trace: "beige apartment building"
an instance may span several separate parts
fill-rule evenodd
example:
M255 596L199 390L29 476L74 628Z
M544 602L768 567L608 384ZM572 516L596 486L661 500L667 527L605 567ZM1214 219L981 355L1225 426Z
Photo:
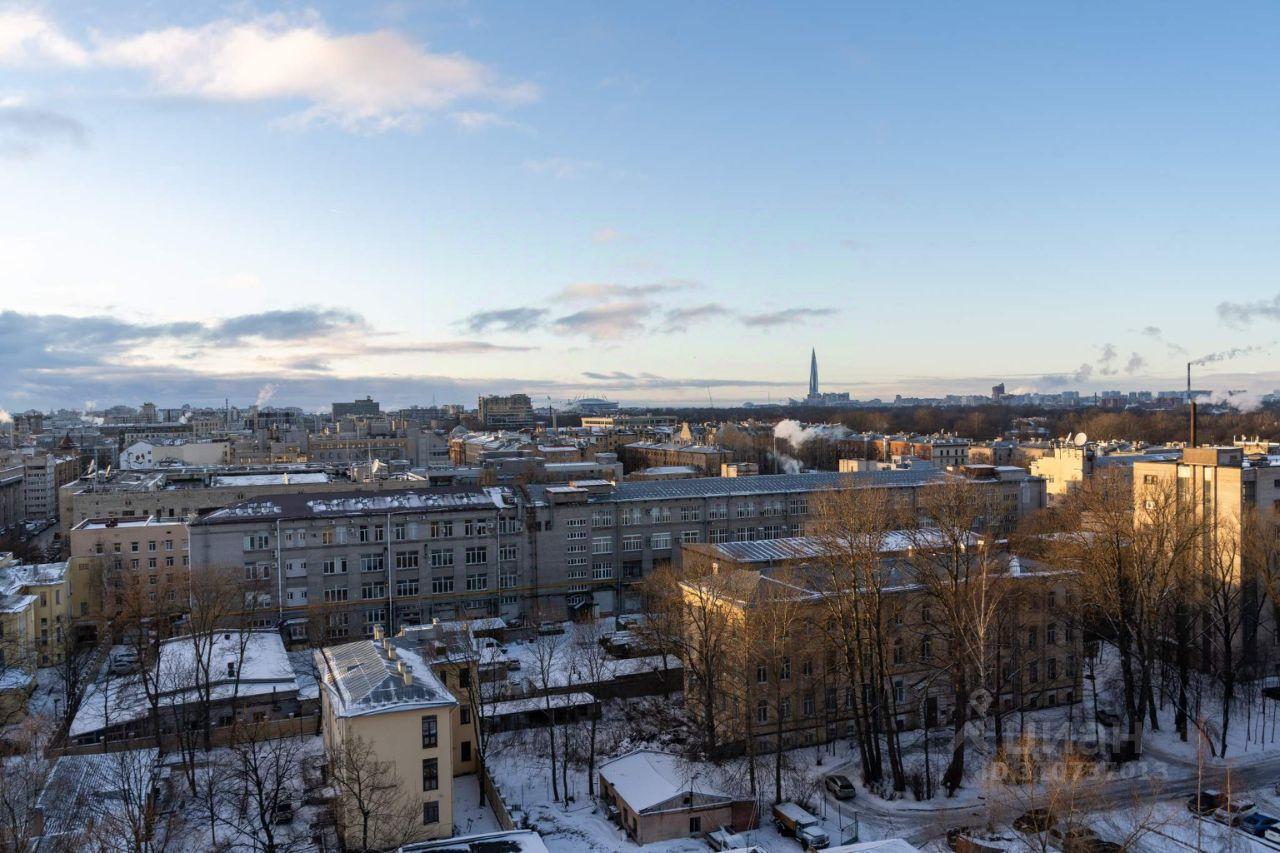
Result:
M67 537L73 564L77 566L77 622L86 625L97 625L103 619L119 614L111 597L112 580L126 571L138 577L163 578L166 586L172 586L179 573L185 573L189 568L188 530L184 520L176 520L149 518L121 518L87 519L74 526Z
M840 650L822 627L831 617L823 602L826 597L840 593L826 585L820 565L826 554L821 540L795 537L768 541L682 546L682 560L698 560L709 573L681 584L690 619L686 630L696 636L702 607L718 611L730 627L725 646L741 648L741 654L721 654L717 711L718 738L724 743L742 745L746 737L758 738L760 749L770 750L779 736L785 747L809 745L854 736L855 693ZM1083 639L1066 614L1075 576L1026 559L997 553L1005 582L999 638L992 643L992 677L986 685L1002 713L1072 704L1081 699ZM912 581L905 562L917 538L890 534L881 551L886 577L899 577L885 599L887 646L884 718L901 730L949 724L954 696L943 666L947 665L946 639L922 586ZM763 658L751 653L758 645L753 627L763 607L788 607L791 643ZM686 667L686 702L696 715L703 695L694 668Z
M331 765L341 766L343 758L368 748L379 762L389 763L392 778L382 781L400 791L400 804L369 829L373 849L452 836L453 832L454 716L460 703L433 671L431 664L416 645L385 637L379 632L372 638L314 651L316 669L320 674L322 723L326 751ZM358 844L361 824L353 795L339 786L339 832Z
M733 462L733 451L723 447L692 444L681 444L674 442L636 442L622 446L621 457L626 471L630 472L656 467L687 466L693 468L703 476L719 476L723 465Z

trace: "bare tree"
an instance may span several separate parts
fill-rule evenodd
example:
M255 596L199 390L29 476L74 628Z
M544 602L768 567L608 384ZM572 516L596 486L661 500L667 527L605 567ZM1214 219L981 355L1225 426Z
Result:
M890 688L889 650L891 643L891 622L902 606L891 601L893 589L902 587L901 569L885 555L891 534L904 523L889 489L843 489L830 492L820 498L811 534L819 543L821 556L816 565L823 587L824 626L829 641L838 653L849 699L864 783L877 786L883 779L883 752L887 752L894 791L904 791L906 783L897 728L886 723L896 717L895 699Z
M948 673L953 701L953 726L956 735L951 759L941 781L950 796L963 784L965 770L966 730L973 710L970 703L973 691L991 682L992 650L997 640L996 628L1005 586L1005 569L991 542L1004 519L1004 512L988 489L961 481L951 481L925 488L918 504L919 525L904 531L911 545L907 563L911 581L918 586L925 605L931 608L931 623L935 618L943 652L932 665Z
M300 744L296 738L275 736L266 723L244 723L236 725L229 748L230 756L229 773L230 789L236 793L238 807L228 814L226 810L220 813L220 819L240 845L259 853L287 853L303 846L287 829L281 830L276 818L292 808L295 781L301 778L302 769Z
M561 786L558 778L557 723L558 715L555 706L553 693L561 687L561 677L565 661L564 639L562 634L538 632L532 640L533 681L535 688L542 694L547 721L547 732L549 740L551 781L553 801L561 801Z
M396 772L394 761L381 761L372 745L356 734L341 740L335 752L328 756L331 778L339 796L337 808L342 809L356 826L348 826L344 838L347 849L362 852L400 846L414 838L420 816L418 804L406 796L406 790Z
M16 726L8 735L16 754L4 762L4 772L0 774L0 849L12 851L25 849L29 839L33 834L36 802L47 781L53 762L44 756L44 751L51 733L47 722L32 716Z

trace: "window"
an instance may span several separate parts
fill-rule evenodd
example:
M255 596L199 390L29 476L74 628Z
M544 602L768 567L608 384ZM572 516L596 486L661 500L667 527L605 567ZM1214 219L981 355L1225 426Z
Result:
M789 514L794 515L808 515L808 505L807 498L802 497L790 498L789 505Z
M321 545L333 545L335 541L335 533L332 527L321 531L320 535Z
M1057 627L1056 623L1050 623L1046 629L1046 637L1045 639L1046 645L1055 645L1057 642Z
M418 569L420 562L420 554L416 551L405 551L403 552L396 552L394 556L395 566L396 569Z
M699 506L688 506L680 508L680 522L696 522L701 520L701 511Z
M802 713L805 718L810 718L815 716L816 711L814 694L808 693L803 696L802 703Z
M571 518L566 521L566 526L570 528L579 528L587 526L588 520L585 518Z
M336 602L347 601L349 592L347 587L333 587L324 589L324 602Z
M347 570L346 558L342 557L337 558L333 558L322 561L322 572L327 575L338 574L345 574Z
M385 560L384 555L378 553L376 554L364 554L360 555L361 572L376 572L385 571Z
M464 523L464 535L477 537L488 535L490 531L489 522L485 519L467 519Z
M454 550L434 549L430 551L430 564L432 568L446 568L454 566Z
M406 538L407 530L407 526L405 522L396 522L393 526L393 541L404 541Z
M637 508L624 508L622 511L622 522L623 526L631 526L641 524L643 519L643 514L641 509Z
M500 561L514 561L518 559L518 546L514 545L502 545L499 549L499 557Z
M903 681L899 679L894 681L894 701L899 704L904 703L906 698L905 695L905 685Z
M1028 629L1027 634L1027 639L1026 643L1028 649L1035 649L1037 644L1037 629L1033 627Z
M386 597L386 582L378 581L380 582L369 582L361 584L361 598L366 600L371 599L377 599Z
M454 578L451 576L438 576L432 578L432 594L452 593L454 590Z
M567 534L567 539L571 541L584 540L587 538L587 531L583 530L570 530Z
M710 530L709 541L713 544L718 544L730 541L731 531L726 528L718 528Z
M813 665L811 659L807 659L802 662L801 672L803 676L807 678L812 677L813 673Z
M768 702L765 700L759 700L757 704L757 713L756 715L758 723L767 723L769 718L768 709Z
M435 801L432 801L423 803L423 825L431 825L439 822L439 802Z
M756 517L756 508L754 503L747 502L739 503L735 508L735 518L741 519L748 518Z
M1049 680L1055 680L1058 676L1057 658L1049 658L1046 662L1046 675Z
M779 707L779 715L782 720L789 720L791 717L791 701L790 697L784 697L780 700Z
M1028 665L1028 683L1035 684L1039 682L1039 672L1038 661L1031 661Z
M696 835L700 833L702 828L701 825L701 818L698 816L692 816L689 820L689 835Z
M656 550L671 548L671 534L669 533L655 533L650 536L650 548Z
M695 529L696 530L686 530L681 532L680 537L681 543L685 544L698 543L700 540L700 531Z
M708 507L707 519L711 521L719 520L723 520L728 517L727 506L723 504L713 504Z
M466 591L482 591L488 589L488 577L485 573L466 574Z
M612 554L613 540L609 537L597 537L592 539L592 548L591 553L597 555Z
M470 546L465 549L465 564L469 566L487 564L487 546Z
M453 536L453 520L444 520L442 521L430 521L430 538L444 538Z
M790 657L783 657L780 664L779 671L779 678L784 681L791 679L791 661Z
M926 635L922 640L921 645L921 660L927 662L932 660L932 642L931 637Z
M593 566L592 576L593 580L609 580L613 578L613 563L602 563Z
M419 580L415 578L413 579L407 579L397 580L396 585L396 593L397 597L417 596L420 590Z
M592 512L591 525L594 528L612 527L614 523L614 515L612 510L597 510Z
M439 779L438 758L428 758L422 760L422 771L423 791L434 791L439 789Z
M623 537L622 542L622 550L625 552L634 552L643 550L643 536L637 535L628 535Z
M269 548L269 535L260 533L258 534L251 534L244 537L244 550L264 550ZM130 551L138 552L138 542L132 542Z
M498 530L499 534L517 534L522 532L522 526L519 518L500 518L498 525Z
M757 683L763 684L768 682L768 668L763 664L757 664L756 671L756 677Z
M471 742L469 741L464 741L459 745L461 746L460 755L460 760L464 762L470 761L472 757Z
M436 748L438 745L438 719L434 714L421 717L422 748L426 749L431 748Z
M892 655L894 665L900 665L904 663L904 652L903 641L899 638L894 641Z

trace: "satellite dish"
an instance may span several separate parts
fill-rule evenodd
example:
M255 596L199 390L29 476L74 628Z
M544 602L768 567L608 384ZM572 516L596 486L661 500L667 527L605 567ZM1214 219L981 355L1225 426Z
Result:
M1083 432L1075 434L1074 442L1077 447L1084 447L1088 440L1088 436Z

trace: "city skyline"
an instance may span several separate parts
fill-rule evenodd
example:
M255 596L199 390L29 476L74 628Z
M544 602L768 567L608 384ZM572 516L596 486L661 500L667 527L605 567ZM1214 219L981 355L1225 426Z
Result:
M804 395L803 348L823 351L823 388L860 398L982 393L1001 381L1011 390L1179 389L1186 361L1199 360L1197 387L1269 393L1280 381L1271 365L1280 300L1273 277L1277 127L1266 121L1276 61L1265 43L1280 10L1253 3L1227 17L1188 7L1037 9L994 3L982 9L810 6L803 16L767 6L668 8L665 15L558 3L553 13L467 2L262 7L51 4L0 5L0 170L8 198L0 254L0 354L7 366L0 406L11 410L150 399L168 405L268 398L309 408L370 393L391 403L473 402L479 394L524 391L536 398L589 395L649 404L757 403Z

